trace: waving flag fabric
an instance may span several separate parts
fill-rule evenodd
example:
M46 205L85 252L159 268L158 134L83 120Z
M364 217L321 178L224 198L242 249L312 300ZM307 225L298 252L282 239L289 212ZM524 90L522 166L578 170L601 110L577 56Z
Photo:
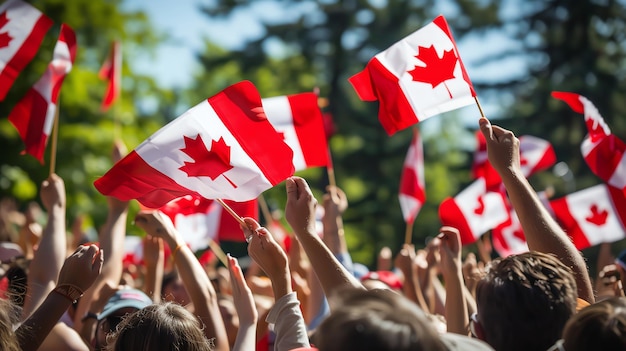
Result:
M4 100L11 86L19 74L34 57L36 54L46 33L53 24L52 20L27 3L19 0L7 0L0 7L0 101Z
M453 198L447 198L443 200L439 207L439 215L442 225L446 225L455 227L460 230L462 244L465 245L473 243L486 232L494 228L509 219L509 211L503 195L498 192L487 192L484 179L478 179L465 189Z
M328 164L327 140L324 129L324 123L318 103L318 96L313 93L302 93L293 95L266 98L262 100L264 110L268 119L277 131L283 135L286 143L290 146L294 153L293 162L296 171L312 167L322 167Z
M180 233L183 238L193 251L197 251L208 247L209 239L217 242L222 241L231 241L244 242L245 238L238 222L231 214L224 210L223 206L216 201L208 199L199 198L188 195L172 201L159 209L170 217L174 225ZM241 217L251 217L258 220L258 208L257 199L245 202L223 201Z
M625 238L626 208L626 199L621 190L604 184L600 184L568 195L564 197L550 202L553 211L557 219L579 250L602 243L609 243Z
M462 62L452 34L444 17L439 15L434 21L393 45L370 60L365 69L349 79L360 98L365 101L379 101L379 119L386 132L390 135L409 126L435 115L475 103L476 94Z
M552 96L565 102L576 112L584 114L585 123L588 130L588 134L581 145L581 151L586 162L594 174L610 185L626 191L626 144L612 133L610 129L594 105L589 100L582 96L574 93L562 92L553 92Z
M121 200L136 199L147 207L158 208L179 197L189 195L213 199L217 198L242 202L254 199L262 192L277 184L293 174L292 151L275 130L265 116L259 94L252 83L245 81L231 86L187 111L151 136L94 183L96 187L102 194L116 197Z
M528 135L519 136L520 146L520 162L521 170L524 176L528 177L538 172L546 169L552 166L556 161L556 156L553 148L549 141ZM502 185L502 181L499 175L489 162L487 156L486 141L483 134L478 130L476 134L478 147L474 155L474 161L472 167L472 175L474 179L485 178L487 189L490 191L499 191Z
M413 223L415 219L426 199L425 191L424 172L423 145L417 128L415 128L412 140L405 159L400 182L399 199L401 208L405 222L409 223Z
M44 74L15 106L9 116L9 120L16 128L25 144L25 151L35 157L43 164L45 147L53 125L57 106L58 97L64 78L71 70L76 54L76 39L74 31L64 23L61 28L61 32L53 53L53 58Z
M122 59L121 46L119 42L115 40L112 44L109 56L103 64L99 72L99 77L108 82L107 88L102 102L101 111L107 111L119 95L121 88L121 77Z

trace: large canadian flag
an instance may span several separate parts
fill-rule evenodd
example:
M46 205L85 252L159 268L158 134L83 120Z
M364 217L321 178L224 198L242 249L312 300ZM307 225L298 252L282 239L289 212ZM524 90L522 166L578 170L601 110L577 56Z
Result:
M192 250L196 251L207 248L211 239L216 242L223 241L231 241L244 242L245 238L241 229L238 221L229 213L217 201L195 197L188 195L172 201L160 208L162 212L169 216L182 237ZM236 213L242 217L251 217L258 220L258 208L257 199L244 202L236 202L227 200L223 201Z
M439 215L442 225L451 226L460 230L462 244L465 245L473 243L486 232L494 228L509 219L509 211L503 194L498 192L487 192L484 179L478 179L471 184L453 198L447 198L443 200L439 207Z
M413 137L404 162L400 183L399 194L399 201L405 222L409 223L413 223L415 219L426 199L425 189L424 172L423 144L416 127L414 130Z
M302 93L299 94L266 98L262 100L264 110L268 119L277 131L283 135L286 143L290 146L294 153L293 162L296 171L312 167L322 167L328 165L327 139L325 134L323 117L318 104L318 96L314 93Z
M43 164L45 147L53 125L57 106L58 97L64 78L70 71L74 62L76 53L76 37L74 32L69 26L62 24L59 38L54 49L53 58L44 74L15 106L9 115L9 119L18 131L25 145L25 151L35 157Z
M602 243L609 243L625 238L626 208L626 199L621 190L604 184L600 184L568 195L562 198L551 201L550 204L556 218L573 241L575 245L579 250Z
M546 169L552 166L556 161L556 156L551 143L543 139L528 135L519 136L520 146L520 167L524 176L528 177L538 172ZM498 173L491 165L487 157L486 141L482 132L476 131L477 145L477 149L474 154L474 159L472 167L472 174L474 179L485 178L488 191L500 191L502 186L502 181Z
M0 101L4 100L11 86L19 74L34 57L36 54L46 33L53 24L52 20L27 3L19 0L9 0L0 5Z
M383 127L389 135L435 115L475 103L476 94L462 61L451 32L444 17L440 15L432 22L383 51L370 60L365 69L349 79L360 98L365 101L379 101L379 119Z
M254 199L261 193L282 181L294 173L292 150L272 126L265 116L258 91L250 81L244 81L229 87L192 108L159 130L111 168L105 175L95 181L94 185L102 194L116 197L121 200L136 199L148 208L159 208L172 200L186 195L243 202Z
M121 86L122 55L120 42L114 41L111 46L111 50L108 57L103 64L99 72L99 77L102 79L107 81L107 88L102 103L101 110L104 111L108 110L120 94Z
M593 103L586 98L578 94L565 92L552 92L552 96L565 102L576 112L584 114L585 123L588 130L588 134L581 144L581 151L586 162L594 174L610 185L626 191L626 144L613 134Z

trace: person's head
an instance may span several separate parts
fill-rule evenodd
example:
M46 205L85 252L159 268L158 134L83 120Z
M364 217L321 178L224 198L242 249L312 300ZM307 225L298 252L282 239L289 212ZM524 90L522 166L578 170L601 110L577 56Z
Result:
M118 325L116 331L107 339L109 351L146 351L167 350L190 351L209 351L213 349L211 341L206 338L203 332L203 325L193 314L178 304L170 302L150 305L128 316Z
M577 288L572 271L553 255L537 252L526 253L492 261L484 277L478 282L476 294L478 315L475 324L476 335L497 350L546 350L559 339L566 322L576 312L577 296Z
M401 295L387 289L379 290L364 290L348 289L342 291L331 299L332 312L321 324L316 330L314 343L320 351L335 351L352 349L365 351L372 350L382 351L389 350L402 351L439 350L444 351L446 348L433 326L419 307Z
M164 275L162 283L161 293L165 301L177 302L182 305L185 305L191 302L187 291L179 275L176 270L172 270L172 271Z
M95 345L97 350L103 349L107 344L107 336L116 329L117 325L127 316L152 304L152 300L144 293L136 289L126 288L117 291L107 302L103 310L98 316L98 320L95 335Z
M622 350L626 350L626 299L622 297L612 297L584 308L580 311L567 322L563 332L563 345L566 351L598 350L612 351Z
M400 279L394 272L386 270L380 270L376 271L371 271L360 278L361 282L365 288L369 290L378 289L390 289L399 292L402 290L403 283Z

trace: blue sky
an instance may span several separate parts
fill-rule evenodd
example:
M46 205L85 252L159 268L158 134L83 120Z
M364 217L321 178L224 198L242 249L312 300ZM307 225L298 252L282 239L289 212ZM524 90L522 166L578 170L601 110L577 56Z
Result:
M247 40L263 35L261 21L280 21L295 17L293 11L309 11L311 4L299 5L299 8L286 8L271 0L255 0L249 10L234 12L228 20L209 20L199 9L200 3L209 3L217 0L178 0L174 2L167 0L124 0L123 7L129 10L140 10L145 11L156 28L171 35L171 39L161 45L154 56L142 56L128 59L135 60L130 63L136 71L153 76L161 86L168 88L187 86L192 81L194 73L200 68L195 56L197 52L203 51L207 39L225 48L232 48L240 46ZM478 64L484 55L499 51L511 46L520 45L506 38L502 33L492 32L482 36L474 35L466 37L457 43L467 70L472 79L489 80L498 80L523 73L524 64L519 58L479 68ZM500 113L498 108L506 97L496 97L497 102L484 96L481 101L487 117ZM452 19L456 10L442 2L438 2L440 13ZM519 9L513 6L507 7L513 11L503 16L517 16ZM281 51L279 47L275 47L275 52ZM467 114L476 115L473 110ZM503 0L510 4L515 2ZM465 115L463 110L459 111Z

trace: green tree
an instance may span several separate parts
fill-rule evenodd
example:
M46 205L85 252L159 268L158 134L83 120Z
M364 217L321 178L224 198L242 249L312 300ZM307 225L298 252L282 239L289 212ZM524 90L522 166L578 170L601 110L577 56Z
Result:
M79 214L86 214L92 217L96 227L103 222L106 214L105 198L95 190L92 182L111 168L111 153L114 137L122 138L129 148L133 148L163 124L162 111L172 104L172 93L159 89L152 78L135 74L125 59L122 67L123 87L121 97L110 111L102 114L100 107L107 83L98 78L98 70L108 54L112 40L121 40L124 58L154 49L165 37L155 31L145 14L138 12L124 12L121 8L121 1L100 1L78 0L74 1L40 0L31 3L56 23L48 33L36 57L19 76L6 99L0 105L0 115L5 116L0 121L0 147L3 151L0 157L0 196L12 196L22 203L33 200L37 202L39 185L49 174L50 144L47 149L43 166L30 155L19 155L24 146L15 129L6 118L13 107L44 71L51 57L61 23L67 23L77 34L77 57L72 70L64 81L60 96L58 145L55 171L65 180L68 197L68 219L72 220ZM152 113L138 109L136 102L148 98L154 99L160 103Z
M227 85L239 79L248 79L254 82L264 97L310 91L317 87L329 103L325 110L333 115L338 132L330 139L338 185L346 191L351 205L344 217L349 248L356 260L369 264L374 263L374 253L384 245L397 249L403 241L405 229L397 197L401 169L411 136L411 130L402 131L390 138L384 132L377 119L377 104L360 102L346 79L362 69L372 56L429 22L438 14L435 1L388 1L383 5L379 2L363 0L341 1L286 1L277 1L285 10L285 20L263 23L264 34L247 42L239 48L224 53L209 45L199 57L205 69L193 90L207 91L202 89L211 80ZM426 136L426 163L427 201L416 221L415 241L419 246L427 236L437 235L439 225L437 210L439 202L446 196L452 195L469 180L467 151L459 148L459 132L471 139L471 134L462 128L450 128L459 123L454 113L443 117L436 136ZM202 7L210 20L225 18L242 9L258 13L263 10L254 3L238 1L224 1ZM474 17L464 16L463 25L480 28L495 16L480 16L495 11L495 5L472 7ZM313 171L305 176L320 195L327 182L324 170ZM282 209L284 196L279 187L267 193ZM277 46L281 48L281 57L274 56L268 48ZM224 76L231 78L223 81Z

